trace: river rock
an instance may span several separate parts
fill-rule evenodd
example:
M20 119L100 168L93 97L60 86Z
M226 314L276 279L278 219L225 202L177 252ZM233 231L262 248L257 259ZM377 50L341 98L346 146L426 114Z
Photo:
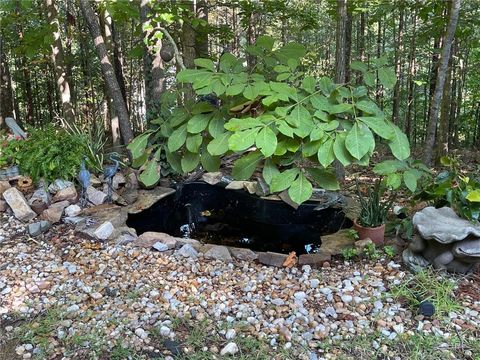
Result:
M114 190L117 190L122 186L126 184L126 179L124 175L121 173L119 172L115 174L112 180L112 186Z
M44 186L41 186L35 190L32 196L28 201L30 206L37 214L41 214L43 211L47 209L50 203L50 196L48 192Z
M11 187L3 192L3 197L8 205L9 205L13 212L15 217L20 221L27 222L31 220L37 216L37 215L31 208L27 202L23 194L19 190L14 187Z
M51 225L49 221L42 220L28 225L28 232L30 236L34 237L39 235L45 232L49 229Z
M103 223L94 231L94 235L96 239L101 240L106 240L110 238L114 231L114 227L111 222L107 221Z
M69 206L65 208L65 215L68 217L74 217L79 215L82 211L82 210L79 205L74 204L73 205L69 205Z
M231 355L235 355L237 352L238 354L239 349L236 343L232 342L230 342L220 351L220 355L222 356Z
M187 258L191 258L196 259L198 256L198 252L193 246L189 244L185 244L179 249L175 251L175 255Z
M423 239L433 239L440 243L447 244L465 239L469 236L480 237L480 226L476 226L467 220L460 218L450 207L445 207L437 209L433 207L427 207L413 215L413 224Z
M145 232L138 237L133 243L134 246L145 248L152 248L155 243L160 242L166 245L170 249L174 249L177 243L176 238L170 235L165 233L155 232Z
M321 253L304 254L300 255L299 258L299 265L309 265L313 267L320 267L322 266L324 262L331 261L331 255L329 254L323 253L319 252Z
M258 255L253 251L247 248L230 248L230 252L232 256L236 259L246 261L253 261L257 259Z
M208 251L204 253L204 257L208 259L218 260L227 262L231 262L232 258L229 251L227 247L223 246L216 245L211 247Z
M263 264L265 265L279 267L283 267L283 263L284 263L288 256L289 255L272 252L262 252L258 253L258 261Z
M5 212L7 209L8 208L7 205L6 201L2 200L0 200L0 213Z
M60 179L56 179L55 181L48 186L48 190L51 194L55 194L59 191L66 188L71 187L75 186L74 185L72 182L65 180Z
M0 180L0 196L2 195L4 191L10 188L11 188L11 186L9 182L10 181L6 181L2 180L1 182Z
M92 186L87 187L87 193L88 201L95 205L100 205L104 203L107 197L107 194L99 190L98 190Z
M350 234L350 229L343 229L333 234L327 235L321 237L321 243L320 252L325 254L336 255L341 254L344 249L352 247L355 245L355 240Z
M60 221L61 217L63 214L64 209L69 205L69 202L65 200L65 201L58 202L53 204L47 209L42 212L41 217L43 219L48 221L52 223L56 223Z
M58 191L57 192L54 196L52 200L53 204L54 203L62 201L69 201L70 203L74 203L78 200L78 195L76 190L74 186L70 186L62 189Z

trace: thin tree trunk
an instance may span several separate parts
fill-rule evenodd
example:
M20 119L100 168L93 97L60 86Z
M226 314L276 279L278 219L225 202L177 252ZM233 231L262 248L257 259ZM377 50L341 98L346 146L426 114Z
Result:
M3 38L0 33L0 128L2 128L4 124L4 119L7 117L13 117L13 112L14 108L13 103L13 93L11 85L11 81L8 63L3 42Z
M114 69L108 57L108 55L104 40L102 36L98 20L88 0L80 0L80 6L83 14L86 21L96 49L98 57L101 63L101 70L116 112L119 118L120 133L121 133L124 144L128 144L133 138L133 134L126 104L123 97L120 87L116 78Z
M209 12L208 5L208 0L197 0L196 10L196 14L197 18L205 23L197 27L196 44L195 49L196 47L196 53L197 57L205 58L208 57L208 16Z
M400 9L398 29L398 36L396 40L395 53L395 70L398 80L395 85L393 93L392 116L392 122L398 124L399 120L400 89L402 81L403 73L402 64L403 40L404 32L403 34L404 20L404 12L402 6Z
M452 56L450 59L445 80L445 84L443 90L439 121L436 139L435 144L435 158L438 159L442 156L448 154L448 131L450 112L451 91L452 69Z
M436 136L436 131L437 127L439 110L447 71L451 48L454 37L459 15L461 0L452 0L452 4L449 21L441 56L435 88L435 91L430 106L430 117L427 132L427 136L423 161L429 165L432 163L433 152Z
M67 77L67 71L65 63L62 43L60 35L60 29L57 10L54 0L44 0L47 8L47 15L48 21L52 28L53 32L54 41L51 46L52 52L52 60L55 67L56 80L60 92L63 115L66 121L71 123L75 122L75 115L71 101L70 86Z
M347 24L348 20L347 7L347 0L337 0L337 11L336 34L336 48L335 59L336 63L335 72L335 83L340 84L344 84L346 81L346 60Z
M412 113L414 102L414 96L415 86L414 79L416 72L416 63L415 59L416 45L416 25L417 23L416 12L414 12L412 18L413 26L412 33L410 43L410 49L408 58L408 67L407 90L407 109L405 121L405 132L410 141L411 140L412 126Z

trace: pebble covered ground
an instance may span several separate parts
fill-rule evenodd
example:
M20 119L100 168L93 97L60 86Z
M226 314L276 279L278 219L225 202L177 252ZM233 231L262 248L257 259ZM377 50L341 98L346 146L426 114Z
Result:
M417 359L480 359L480 331L480 300L467 296L459 299L459 307L431 319L426 319L399 299L390 294L390 289L405 282L411 275L393 260L351 263L335 261L318 270L306 266L292 269L269 267L256 263L238 261L227 263L200 258L194 259L123 245L95 244L76 237L68 226L59 226L50 230L44 238L29 239L24 230L25 226L7 215L0 215L1 226L0 235L0 359L142 359L215 359L230 356L236 359L410 359L412 354L425 354Z

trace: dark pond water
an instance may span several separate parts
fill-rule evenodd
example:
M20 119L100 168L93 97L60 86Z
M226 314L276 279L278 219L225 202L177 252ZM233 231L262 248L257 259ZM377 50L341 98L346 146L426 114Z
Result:
M298 254L313 252L321 243L321 236L335 232L342 228L351 226L351 221L347 219L339 206L318 209L319 202L308 202L295 209L281 201L261 199L242 190L228 190L220 186L214 186L201 182L193 182L179 185L175 193L161 200L148 209L138 214L130 215L126 225L136 229L138 234L148 231L164 232L179 237L185 236L209 243L251 248L258 251L271 251L287 253L294 250Z

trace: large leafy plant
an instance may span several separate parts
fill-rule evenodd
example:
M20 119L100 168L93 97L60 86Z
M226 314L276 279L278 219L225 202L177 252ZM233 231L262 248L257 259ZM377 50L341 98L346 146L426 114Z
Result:
M447 157L441 157L441 163L446 169L438 173L431 183L424 187L417 197L421 199L431 201L436 207L449 206L461 217L471 221L478 222L480 218L480 183L474 175L470 176L462 174L459 168L458 163L455 159Z
M397 159L404 160L410 156L408 139L397 126L387 120L383 112L370 97L368 86L335 85L328 77L315 78L303 72L301 62L307 51L301 44L291 43L276 49L273 38L260 37L255 45L246 47L246 52L255 59L253 67L248 68L245 61L229 53L222 54L217 65L211 59L195 59L196 69L182 70L177 77L177 81L190 84L199 97L215 96L214 101L199 101L193 105L175 109L171 117L156 130L149 130L135 139L129 146L136 166L140 166L147 175L143 179L148 183L155 183L159 179L158 162L163 151L172 168L183 174L192 171L200 165L209 172L219 169L222 155L235 154L239 157L234 164L231 174L237 179L249 179L260 166L262 175L272 192L286 191L294 202L301 203L309 199L312 193L312 183L326 189L338 189L338 184L331 170L332 163L337 160L344 166L351 164L367 165L376 145L375 134L386 142ZM396 80L390 72L385 72L384 85L390 87Z

